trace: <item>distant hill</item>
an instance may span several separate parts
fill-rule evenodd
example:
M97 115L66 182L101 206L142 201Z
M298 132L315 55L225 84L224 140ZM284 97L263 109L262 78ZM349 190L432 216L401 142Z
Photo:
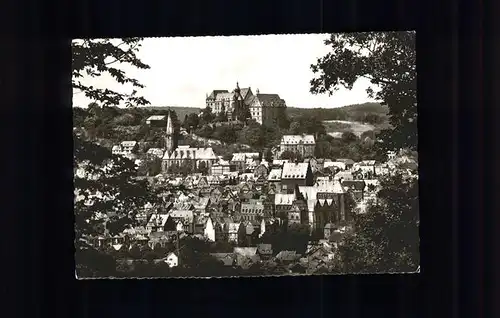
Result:
M290 118L296 117L307 114L316 116L322 120L338 120L361 121L360 119L368 114L377 114L385 119L388 112L388 107L380 105L379 103L368 102L368 103L349 105L336 108L305 108L287 107L287 113ZM200 113L201 108L180 106L141 106L140 109L145 109L159 111L165 111L168 109L174 110L177 114L178 118L182 121L187 114L194 113Z
M334 108L303 108L287 107L287 115L291 118L307 114L315 116L322 120L338 120L359 121L364 116L368 114L375 114L381 117L386 118L388 111L389 111L387 106L383 106L378 103L368 102L370 103L357 104Z

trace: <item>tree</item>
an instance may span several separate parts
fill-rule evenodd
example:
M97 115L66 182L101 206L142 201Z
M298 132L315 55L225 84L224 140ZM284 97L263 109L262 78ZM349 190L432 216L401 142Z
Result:
M133 162L120 156L112 155L109 150L93 143L84 140L74 135L74 164L76 171L74 178L75 200L74 206L75 220L75 246L77 253L91 249L88 238L103 234L104 229L112 235L120 233L127 226L135 224L135 215L147 202L156 203L158 198L147 182L136 180L136 168ZM96 264L86 263L87 266L96 266Z
M161 159L155 155L152 155L146 154L138 167L138 174L142 176L155 176L161 173Z
M371 113L364 116L364 121L366 122L374 125L382 123L383 120L382 119L379 115Z
M290 125L290 134L313 134L317 138L322 135L326 134L326 130L321 120L317 117L313 115L305 114L298 117L294 118Z
M221 110L217 115L216 120L220 122L226 122L228 119L226 112L225 107L226 106L222 105Z
M339 254L344 266L344 271L351 273L362 272L366 273L381 272L408 272L415 271L420 262L419 253L419 235L418 231L419 221L418 188L418 181L414 179L405 179L402 174L382 179L377 202L371 205L366 213L356 215L354 219L354 228L355 232L347 236L339 249Z
M229 126L225 125L217 127L216 128L213 134L213 137L225 143L235 143L237 139L237 135L235 129Z
M273 160L273 155L271 149L267 148L264 154L264 159L268 162L272 162Z
M347 143L351 143L357 141L358 139L358 138L353 132L347 131L342 133L342 140Z
M180 173L185 176L193 172L194 168L194 165L192 161L192 160L187 159L189 160L184 160L181 162L180 169Z
M82 93L96 104L112 106L125 102L126 106L146 105L150 103L143 97L137 95L137 88L144 88L144 86L137 80L126 75L124 71L114 66L122 64L128 64L140 69L148 69L151 67L143 62L135 55L141 46L142 38L123 38L120 43L116 43L115 40L105 39L94 39L72 40L72 86L74 90L74 94ZM89 76L93 78L99 77L105 74L108 74L121 84L131 84L134 89L129 93L120 93L107 88L98 88L82 83L81 80L84 76Z
M265 143L265 137L262 128L259 124L255 123L256 124L251 124L245 127L240 131L239 136L240 142L244 144L247 144L258 149L262 149L264 147Z
M202 175L207 175L209 171L208 167L205 161L201 161L198 166L198 172L204 174Z
M202 112L201 119L204 124L209 124L213 122L215 118L215 116L213 113L211 108L210 107L206 107Z
M188 130L191 134L191 130L195 130L198 128L200 121L200 117L195 113L189 113L191 114L187 115L187 122L185 118L184 127Z
M367 89L368 94L389 107L389 118L392 128L383 130L380 135L381 143L377 146L380 152L402 148L417 150L417 95L416 66L415 31L402 31L400 32L376 32L333 34L324 43L331 48L331 52L319 59L311 68L315 76L311 81L311 92L315 94L327 93L331 95L342 86L351 89L358 78L363 77L370 79L372 84L379 86L380 90L376 94L371 87Z

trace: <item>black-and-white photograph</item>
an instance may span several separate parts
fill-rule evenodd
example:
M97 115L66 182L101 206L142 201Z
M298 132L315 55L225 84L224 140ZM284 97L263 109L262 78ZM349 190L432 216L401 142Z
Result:
M75 271L77 278L164 278L415 273L420 272L417 109L417 85L415 31L324 34L285 34L281 35L78 39L72 40L72 61L74 165Z

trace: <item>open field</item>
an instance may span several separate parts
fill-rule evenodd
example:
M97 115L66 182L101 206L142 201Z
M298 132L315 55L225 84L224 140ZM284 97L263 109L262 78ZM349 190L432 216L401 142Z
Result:
M334 137L338 137L340 132L341 133L348 131L351 131L359 137L363 132L372 130L376 130L376 127L370 124L363 123L359 122L350 121L336 120L327 120L323 122L327 133Z

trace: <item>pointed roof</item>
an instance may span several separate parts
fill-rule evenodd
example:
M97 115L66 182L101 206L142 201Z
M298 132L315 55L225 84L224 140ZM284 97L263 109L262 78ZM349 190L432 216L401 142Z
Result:
M171 117L170 111L169 110L168 114L166 130L166 133L170 135L174 133L174 129Z

